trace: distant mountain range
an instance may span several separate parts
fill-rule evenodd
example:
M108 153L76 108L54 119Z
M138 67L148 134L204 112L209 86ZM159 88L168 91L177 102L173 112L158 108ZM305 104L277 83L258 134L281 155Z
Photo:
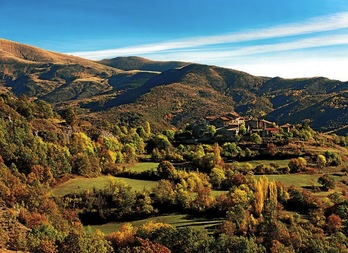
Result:
M281 124L289 122L294 124L309 119L314 129L325 132L331 131L343 134L348 133L348 82L342 82L321 77L296 79L286 79L254 76L240 71L213 66L181 62L160 62L137 57L120 57L98 61L93 61L48 51L6 40L0 39L0 92L11 92L18 96L24 95L45 100L58 107L71 103L84 109L84 116L96 120L105 118L117 122L129 123L147 120L157 129L181 125L194 120L198 120L208 115L218 115L234 111L242 115L250 115L264 118Z

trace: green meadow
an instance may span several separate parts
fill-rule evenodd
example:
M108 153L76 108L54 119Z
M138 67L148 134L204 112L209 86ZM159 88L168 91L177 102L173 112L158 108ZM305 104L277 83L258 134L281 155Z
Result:
M133 227L137 227L142 225L149 221L166 223L176 227L187 227L187 226L191 227L208 229L208 231L214 227L220 225L223 219L212 219L196 218L183 214L171 214L169 215L162 215L140 220L133 221L127 222L133 225ZM95 225L91 226L92 231L99 230L106 234L110 234L110 233L118 231L125 222L121 222L117 223L108 223L99 225Z

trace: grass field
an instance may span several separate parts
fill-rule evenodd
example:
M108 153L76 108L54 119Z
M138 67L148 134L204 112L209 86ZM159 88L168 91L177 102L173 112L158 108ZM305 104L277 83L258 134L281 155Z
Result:
M321 185L317 182L318 178L323 174L286 174L284 175L266 175L269 180L273 180L282 182L286 187L294 186L301 187L305 187L307 191L308 190L311 190L312 186L316 187ZM334 191L341 192L344 190L348 190L348 187L340 182L340 181L348 179L348 176L344 175L342 175L334 174L329 176L333 177L336 183L336 187ZM333 190L329 190L331 191L326 191L312 192L313 195L319 198L322 198L326 197L333 192ZM256 175L255 178L259 178L263 175Z
M317 182L318 178L323 175L321 174L284 174L280 175L266 175L269 180L273 180L282 182L286 187L292 186L292 185L300 187L311 186L314 184L314 186L320 186ZM347 179L348 177L343 175L335 175L337 174L329 176L333 177L336 183L342 180L343 179ZM262 177L262 175L255 175L256 179Z
M240 162L241 166L242 165L246 163L250 163L254 168L258 165L262 164L269 165L272 163L276 163L277 164L281 167L286 167L288 164L290 160L291 159L285 159L281 160L253 160L246 162Z
M132 165L131 167L128 167L126 168L132 172L141 172L151 170L156 170L158 166L159 163L151 162L143 162Z
M166 223L176 227L187 227L185 226L200 228L208 229L208 231L214 227L219 225L222 221L222 219L214 219L194 218L184 214L173 214L169 215L163 215L149 218L130 222L134 227L140 226L149 221L160 222ZM124 222L118 223L109 223L100 225L96 225L90 226L93 232L97 229L101 230L105 234L109 234L113 232L118 231Z
M66 195L70 193L78 193L86 190L95 188L97 189L101 189L105 188L110 181L111 180L116 178L117 179L124 181L129 185L136 191L142 191L145 189L149 190L155 186L156 186L157 181L152 181L133 179L119 177L107 176L102 176L95 178L86 178L80 177L72 179L58 186L53 189L53 195L58 196L62 196Z
M286 187L292 186L292 185L300 187L308 186L312 186L314 182L315 187L320 185L317 183L317 179L321 176L317 174L283 174L281 175L266 175L269 180L273 180L282 182ZM264 175L255 175L256 178L260 178Z
M151 190L151 188L155 187L158 181L153 181L133 179L125 178L121 177L105 176L101 176L96 178L86 178L80 177L72 179L58 186L53 189L53 195L60 197L72 193L78 193L86 190L90 190L94 188L101 189L105 188L110 181L111 180L116 178L125 182L132 187L132 189L136 191ZM227 191L213 190L212 193L213 196L217 196Z

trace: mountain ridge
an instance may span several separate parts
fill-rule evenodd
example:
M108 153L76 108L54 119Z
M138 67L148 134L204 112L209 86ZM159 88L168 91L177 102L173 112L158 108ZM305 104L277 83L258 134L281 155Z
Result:
M162 72L173 68L178 68L191 64L191 63L182 62L178 61L155 61L140 57L136 56L130 56L128 57L119 57L108 59L104 59L97 62L108 66L109 66L124 70L142 70Z
M313 122L314 126L317 130L333 131L347 125L348 117L346 111L348 83L321 77L286 79L278 77L264 77L254 76L245 72L216 66L182 62L168 62L154 61L139 57L119 57L107 60L94 61L48 51L11 41L0 39L0 87L2 92L11 92L18 96L24 95L36 99L43 99L58 107L73 103L85 109L85 117L95 117L114 118L115 122L119 121L126 122L133 115L140 120L152 119L153 123L160 129L161 125L174 126L202 118L208 114L218 114L222 112L235 111L242 115L260 117L282 123L299 123L307 119ZM319 107L322 113L316 112Z

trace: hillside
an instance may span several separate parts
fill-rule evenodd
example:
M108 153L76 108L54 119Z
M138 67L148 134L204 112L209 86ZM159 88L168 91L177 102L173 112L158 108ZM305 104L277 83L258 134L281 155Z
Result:
M105 59L98 62L100 63L109 66L124 70L139 70L156 71L161 72L166 71L173 68L179 68L188 65L189 63L173 61L163 62L165 61L154 61L147 59L139 57L134 56L132 57L118 57L110 59Z
M275 78L254 76L244 72L215 66L177 62L165 62L153 61L138 57L121 57L97 62L62 54L52 52L6 40L0 40L0 92L11 92L18 96L24 95L34 98L41 98L59 107L72 103L84 109L84 117L98 120L113 118L115 122L127 124L137 121L142 122L148 120L159 129L170 126L175 126L196 120L208 115L219 115L226 112L235 111L241 115L246 115L265 118L280 123L300 123L304 120L310 120L315 130L334 132L339 129L341 134L345 134L347 130L347 118L346 113L348 82L342 82L321 77L294 79Z
M102 95L110 91L123 89L141 84L157 73L142 71L124 71L81 58L52 52L6 40L0 39L0 85L11 91L18 96L25 95L31 97L35 97L42 98L52 103L90 98L98 95Z
M334 252L338 244L346 253L347 245L347 220L348 197L347 190L348 138L321 134L306 126L296 125L290 132L283 132L273 138L263 137L257 141L251 139L248 133L240 133L232 144L231 137L214 144L193 139L194 143L185 143L190 137L197 138L208 130L211 139L220 135L204 125L188 125L176 131L168 128L162 133L155 133L151 124L136 125L132 127L118 126L107 120L98 125L75 117L69 117L68 110L61 116L55 113L50 104L41 100L31 101L25 97L18 98L7 94L0 94L0 252L99 252L103 253L122 252L227 252L250 252L249 248L257 246L260 250L252 252ZM189 112L190 106L224 109L221 105L220 99L233 100L209 86L211 104L202 104L194 85L174 83L163 86L156 86L148 93L140 97L135 105L149 106L144 112L154 107L152 113L164 113L157 110L167 94L178 94L177 111L183 110ZM274 250L275 240L293 250ZM186 96L183 104L179 103L181 98ZM299 244L300 239L304 238L304 243Z

